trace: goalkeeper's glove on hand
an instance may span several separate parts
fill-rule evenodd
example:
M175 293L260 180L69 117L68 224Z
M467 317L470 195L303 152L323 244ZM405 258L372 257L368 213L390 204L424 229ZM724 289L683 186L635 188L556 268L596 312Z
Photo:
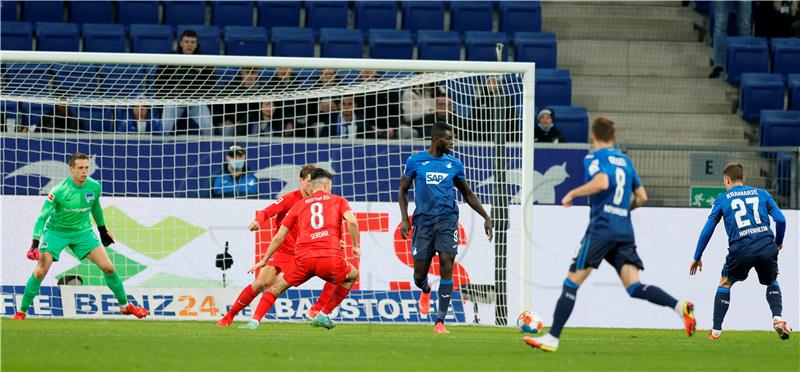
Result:
M39 244L39 240L37 239L33 239L31 246L26 255L29 260L38 261L40 256L39 249L38 250Z
M114 243L113 237L112 237L105 226L98 226L98 231L100 234L101 239L103 246L109 246Z

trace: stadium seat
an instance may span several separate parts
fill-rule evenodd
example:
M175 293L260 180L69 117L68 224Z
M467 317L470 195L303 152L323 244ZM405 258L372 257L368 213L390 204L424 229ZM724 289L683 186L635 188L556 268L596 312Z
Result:
M500 24L499 28L501 32L506 32L510 38L515 32L541 32L541 7L538 1L503 1L499 3Z
M355 3L355 26L359 29L366 35L370 29L397 29L397 3L393 1L359 1Z
M323 28L320 32L321 57L326 58L363 58L363 53L364 37L360 30L348 29L339 29Z
M418 56L419 59L432 60L461 60L461 46L462 42L460 34L454 31L446 31L422 30L417 34Z
M585 107L555 106L548 106L553 112L555 119L554 123L561 132L567 142L574 143L584 143L588 142L589 123L588 112Z
M113 22L112 7L112 2L108 1L71 1L69 4L70 8L69 15L69 22L82 24L87 23L109 24Z
M496 52L496 44L499 43L508 44L505 33L493 32L469 31L465 33L466 55L466 60L475 61L497 61ZM503 53L502 60L507 60L507 48L503 48Z
M36 24L37 50L42 51L53 51L78 52L80 45L80 36L78 24L70 23L40 22Z
M313 57L315 40L313 30L308 28L274 27L272 30L272 56Z
M17 63L15 64L3 65L5 77L3 83L5 88L10 89L16 89L20 88L28 90L34 87L41 87L49 85L52 78L52 76L49 64L24 64Z
M456 1L451 3L450 11L451 19L450 30L459 32L472 31L492 31L493 19L493 7L491 3L487 1Z
M789 74L796 74L800 73L800 38L773 38L771 42L772 68L772 73L782 74L785 80L787 79Z
M537 69L535 83L535 107L558 106L571 106L572 83L569 70L557 69Z
M744 73L741 78L740 100L741 104L741 115L744 120L750 122L754 122L759 119L760 111L767 109L782 110L784 107L784 85L782 76L778 74L758 73Z
M727 81L734 85L739 85L741 80L741 74L751 72L760 72L765 73L769 72L769 62L768 49L766 39L753 37L727 37L727 63L726 67L727 75Z
M265 28L257 27L233 26L226 26L224 29L225 55L238 55L261 56L267 56L268 33Z
M130 26L131 52L136 53L161 53L168 54L173 52L173 34L170 26L162 25L152 25L134 24Z
M100 68L98 75L100 90L106 95L111 95L112 97L127 98L131 96L148 95L149 91L153 86L154 72L155 67L148 65L120 65L107 65Z
M21 105L23 114L27 115L27 119L24 124L28 126L40 126L43 114L53 111L54 106L51 104L33 103L23 102ZM70 114L76 115L75 111L70 108Z
M39 22L64 22L64 1L22 1L22 20L28 22L34 23Z
M31 24L27 22L18 22L4 21L0 23L0 44L3 50L33 50L33 32Z
M414 33L420 30L444 30L444 20L445 10L443 2L435 1L405 1L402 5L402 9L403 29L412 31Z
M159 6L158 1L118 1L118 23L126 25L137 24L159 24Z
M111 109L107 108L94 107L80 106L77 110L77 114L83 126L83 130L95 132L109 132L114 130L114 122Z
M18 1L14 0L9 1L4 1L0 2L0 21L5 22L9 21L12 22L17 21L17 9Z
M514 38L515 61L520 62L535 62L537 68L556 68L557 50L556 34L550 33L516 32Z
M793 74L788 76L788 109L791 110L800 111L800 74Z
M411 32L407 30L370 30L369 35L369 42L370 58L379 59L411 59L413 56L413 43L411 37Z
M301 1L260 1L258 4L258 26L270 29L273 27L300 27Z
M201 25L205 24L206 9L204 1L164 1L164 24L173 26L182 25Z
M760 120L761 146L800 146L800 111L764 110L760 114Z
M238 26L253 26L253 21L252 17L253 11L253 1L213 1L213 7L212 20L211 24L219 27Z
M347 28L348 14L348 2L344 1L306 1L305 5L306 11L306 27L313 29L316 36L318 36L321 28Z
M179 37L184 30L190 29L196 32L198 36L199 48L202 54L211 55L217 55L221 54L221 37L219 29L217 26L189 25L178 25L176 28L176 38Z
M126 39L124 26L116 24L100 24L88 23L83 25L83 49L87 52L110 52L121 53L125 52L125 47Z

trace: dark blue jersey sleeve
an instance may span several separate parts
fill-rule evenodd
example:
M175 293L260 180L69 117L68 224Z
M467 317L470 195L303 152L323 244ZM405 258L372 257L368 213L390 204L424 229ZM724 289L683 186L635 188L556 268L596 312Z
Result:
M456 172L454 176L454 180L461 180L466 178L465 175L465 168L462 162L457 160L456 165L457 163L457 168Z
M694 255L694 260L700 260L705 249L713 234L715 228L722 216L721 201L724 195L719 195L715 200L710 214L699 237Z

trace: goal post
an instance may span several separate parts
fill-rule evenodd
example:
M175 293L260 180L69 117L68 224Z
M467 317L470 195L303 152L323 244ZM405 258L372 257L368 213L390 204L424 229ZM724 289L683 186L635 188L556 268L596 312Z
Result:
M0 120L3 125L2 186L4 294L14 298L32 268L16 250L27 245L43 196L68 175L66 161L75 150L91 154L91 175L103 184L102 203L109 229L118 239L109 252L134 300L157 308L155 297L169 292L178 311L164 311L155 318L211 318L233 301L238 290L251 281L245 269L262 254L275 226L267 220L255 236L245 228L257 211L297 186L300 166L311 162L334 171L334 191L348 198L360 219L363 258L359 261L347 256L362 272L357 289L339 310L339 320L428 322L409 308L414 291L410 258L411 242L399 241L396 195L399 176L408 156L429 146L430 126L439 121L452 126L455 137L454 155L464 163L467 180L489 212L493 203L508 203L509 211L493 218L503 237L490 244L483 234L483 222L458 195L462 235L454 274L461 298L452 305L457 322L505 325L520 310L530 308L533 205L534 65L527 63L137 54L1 51ZM102 317L105 298L101 272L65 253L43 284L51 294L59 292L61 307L53 312L65 316ZM322 284L314 281L291 291L268 317L281 320L298 320L299 309L315 299ZM430 276L434 290L438 281L438 265L435 261ZM234 266L214 265L227 252ZM240 155L244 157L243 167L235 165ZM501 261L492 255L508 251Z

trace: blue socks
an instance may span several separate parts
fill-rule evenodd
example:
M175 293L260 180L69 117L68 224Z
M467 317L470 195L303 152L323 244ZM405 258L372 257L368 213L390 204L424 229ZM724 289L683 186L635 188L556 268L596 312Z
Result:
M441 279L439 284L438 293L438 305L437 322L442 322L445 320L449 307L451 300L453 288L453 279Z
M563 286L562 294L557 302L553 319L553 323L549 331L550 335L556 338L559 338L564 326L569 318L574 307L579 286L570 280L565 278Z
M722 324L726 313L727 313L730 303L730 288L718 287L715 297L714 303L713 328L715 330L722 330Z
M631 297L646 300L654 304L669 307L673 309L677 306L678 300L674 298L658 287L650 285L644 285L639 282L635 282L625 289Z
M422 292L426 293L430 293L431 289L429 285L427 276L425 277L424 277L420 280L414 279L414 282L416 286L422 290Z
M766 294L766 298L770 308L772 312L773 317L777 316L780 317L782 313L782 297L779 282L775 281L768 286L767 285Z

